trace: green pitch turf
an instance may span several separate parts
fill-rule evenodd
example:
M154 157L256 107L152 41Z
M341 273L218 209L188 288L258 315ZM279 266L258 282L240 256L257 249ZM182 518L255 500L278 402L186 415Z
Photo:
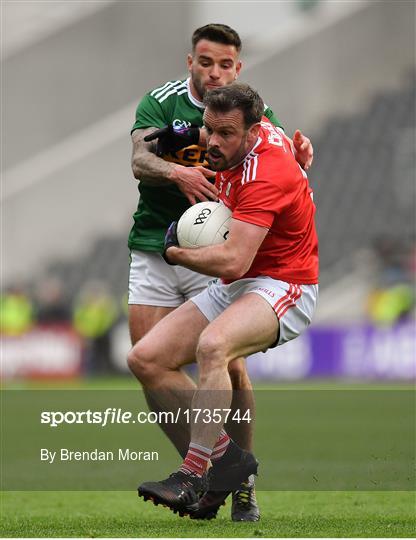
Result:
M262 512L262 519L257 523L231 523L229 516L229 504L221 510L217 519L209 522L193 521L188 518L179 518L164 508L156 507L138 498L134 492L9 492L3 494L1 536L6 537L413 537L416 531L414 522L415 496L409 492L368 492L360 493L338 492L259 492L258 497Z
M256 443L263 471L272 471L271 477L287 478L291 466L291 484L286 491L258 491L258 497L262 514L261 522L255 523L233 523L230 519L230 504L221 509L217 519L209 522L180 518L165 509L139 499L134 491L3 491L1 499L1 519L0 536L5 537L247 537L416 537L415 518L416 499L414 491L403 491L401 487L394 487L395 476L390 477L390 461L384 467L378 465L382 460L376 456L369 462L364 462L364 474L368 468L376 473L392 491L369 491L364 488L353 491L306 491L301 482L295 487L297 475L304 476L308 465L304 460L299 466L296 457L285 461L272 459L267 463L269 437L257 438ZM75 381L69 384L15 384L6 386L16 390L39 389L113 389L125 390L138 388L131 378L101 380ZM379 389L410 390L411 385L348 385L314 381L316 382L261 387L262 390L303 389L313 390L342 389ZM272 434L270 421L278 410L281 394L259 394L257 425L260 433ZM396 436L391 436L397 447L391 463L403 477L400 460L403 452L409 453L409 445L396 443L405 432L402 425ZM400 415L394 410L386 410L380 401L380 414L374 416L375 423L381 415L383 422L391 416L394 421L389 423L393 426L399 425ZM365 418L365 393L358 393L356 403L356 411L351 411L352 418ZM344 456L351 457L353 446L347 448L343 446L341 450L344 458L342 464L350 464L352 472L357 470L357 462ZM323 458L320 463L316 455L312 466L319 471L318 480L325 476L329 463ZM354 425L346 422L348 416L344 417L343 429L352 441L355 436ZM300 391L298 408L300 412L309 406L308 396ZM308 429L309 418L297 415L297 428ZM161 436L156 428L149 428L145 435L158 441ZM288 456L298 448L306 447L304 439L288 448ZM19 425L19 432L30 435L30 426ZM332 428L328 434L322 431L329 445L333 436ZM3 456L2 473L6 471L9 462ZM326 448L325 444L311 450L318 454ZM284 427L284 417L280 416L277 421L279 426ZM406 468L410 464L408 454L402 464ZM313 429L321 429L320 422L314 422ZM264 479L264 475L257 480L259 487ZM294 431L287 431L290 438L295 436ZM22 468L23 477L27 482L27 475ZM347 468L343 476L350 475ZM380 400L386 397L380 392ZM338 428L335 420L332 427ZM389 457L388 452L380 455ZM325 422L332 416L325 416Z

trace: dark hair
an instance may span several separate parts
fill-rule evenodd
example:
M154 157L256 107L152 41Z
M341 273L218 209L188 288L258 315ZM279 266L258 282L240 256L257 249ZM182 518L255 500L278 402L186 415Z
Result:
M208 24L195 30L192 36L192 47L194 51L196 46L200 40L205 39L217 43L234 46L239 53L242 47L241 40L237 32L227 25L221 24Z
M214 112L226 113L234 109L240 109L243 113L245 129L260 121L264 113L264 102L257 92L248 85L241 83L232 83L232 84L211 90L205 94L204 101L205 106L210 108Z

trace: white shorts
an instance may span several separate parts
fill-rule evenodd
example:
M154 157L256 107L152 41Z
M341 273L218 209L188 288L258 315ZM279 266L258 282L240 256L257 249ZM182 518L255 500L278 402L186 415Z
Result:
M172 266L166 263L161 254L157 252L149 252L132 250L130 266L128 304L151 305L161 307L177 307L206 288L212 277L200 274L180 266Z
M273 346L281 345L299 336L309 325L316 307L318 295L318 284L304 285L291 284L264 276L260 277L241 279L227 285L223 284L219 279L211 280L207 288L191 300L210 322L220 315L229 305L245 294L250 293L255 293L263 297L270 305L277 315L279 322L279 338Z

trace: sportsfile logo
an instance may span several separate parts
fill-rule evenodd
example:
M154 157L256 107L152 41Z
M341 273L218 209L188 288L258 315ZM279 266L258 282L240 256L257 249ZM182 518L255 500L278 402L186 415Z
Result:
M109 407L104 410L92 410L90 409L81 411L77 410L71 411L41 411L40 416L40 423L55 428L62 425L83 424L91 424L103 427L119 424L177 424L184 421L188 424L197 423L199 418L204 424L211 423L218 423L229 420L238 423L251 421L251 415L250 410L238 409L232 410L229 408L219 409L221 408L209 409L195 408L189 409L179 407L175 412L171 411L127 411L117 407Z
M211 211L209 208L205 208L201 210L194 222L194 226L195 225L203 224L208 217L211 213Z

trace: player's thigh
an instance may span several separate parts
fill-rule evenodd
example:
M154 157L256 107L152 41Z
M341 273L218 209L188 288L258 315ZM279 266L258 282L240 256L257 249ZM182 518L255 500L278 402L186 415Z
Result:
M276 342L279 328L278 318L268 302L258 294L248 293L240 297L228 307L215 319L211 322L202 335L200 345L203 346L204 342L208 343L208 347L215 347L215 342L219 343L228 363L240 357L245 357L268 348Z
M130 304L128 307L128 318L130 335L132 346L140 339L145 336L150 329L154 326L164 317L174 310L174 307L170 307Z
M195 361L195 354L197 345L200 335L210 322L207 319L196 306L192 302L188 301L164 317L139 340L133 348L133 354L144 355L151 361L157 362L158 365L169 369L176 369L184 365Z

